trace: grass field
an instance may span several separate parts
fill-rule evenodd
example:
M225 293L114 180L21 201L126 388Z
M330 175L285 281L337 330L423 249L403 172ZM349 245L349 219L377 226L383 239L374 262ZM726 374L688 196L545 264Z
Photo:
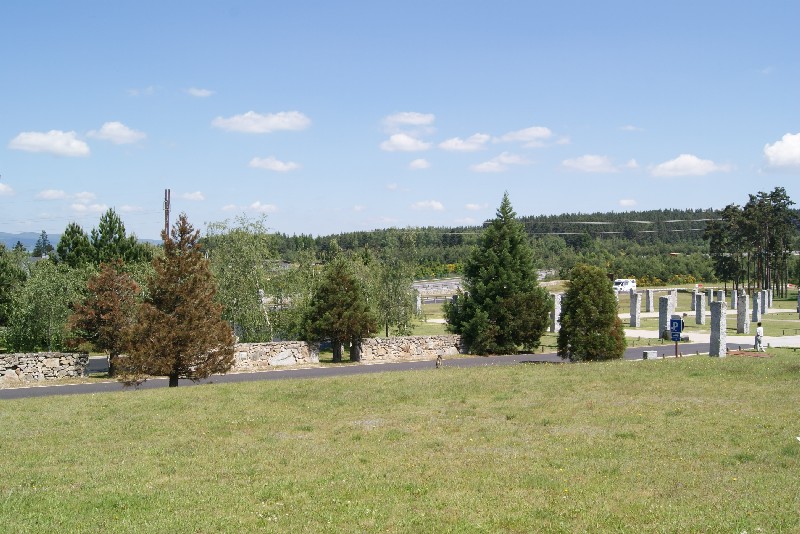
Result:
M343 378L260 382L8 401L0 403L0 524L4 532L579 532L796 532L800 530L800 416L800 354L775 348L768 357L688 358L656 361L558 365L530 365L385 373Z

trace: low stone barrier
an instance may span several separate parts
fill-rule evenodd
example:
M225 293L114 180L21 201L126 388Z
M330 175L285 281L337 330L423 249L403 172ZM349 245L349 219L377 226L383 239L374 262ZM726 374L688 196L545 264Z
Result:
M362 361L387 361L425 359L433 359L439 356L443 357L456 355L460 354L460 335L439 335L435 336L408 336L384 338L369 338L362 341Z
M232 371L260 370L278 367L300 365L304 364L319 363L319 356L318 347L302 341L286 341L282 342L248 343L236 343L234 350L235 361Z
M80 377L85 376L89 358L87 353L73 353L46 352L42 353L20 353L0 354L0 379L8 382L39 381L69 377Z

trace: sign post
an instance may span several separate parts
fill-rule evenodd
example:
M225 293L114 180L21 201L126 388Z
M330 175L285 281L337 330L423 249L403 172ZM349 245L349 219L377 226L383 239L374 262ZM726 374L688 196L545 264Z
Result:
M670 326L671 338L675 343L675 358L679 357L678 344L681 339L681 333L683 329L683 321L681 315L672 315L670 319Z

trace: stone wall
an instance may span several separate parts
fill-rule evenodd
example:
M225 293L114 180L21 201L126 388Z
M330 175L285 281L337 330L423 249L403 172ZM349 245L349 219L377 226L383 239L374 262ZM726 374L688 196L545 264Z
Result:
M87 353L67 353L46 352L42 353L22 353L0 354L0 380L12 382L19 381L41 381L59 378L85 376L89 358Z
M460 335L441 335L439 336L412 336L385 338L369 338L363 340L361 362L391 361L421 359L434 359L440 355L444 357L460 354ZM262 370L278 367L319 363L318 347L299 341L287 341L285 342L257 343L238 343L235 348L235 363L232 371ZM348 355L346 348L342 357L347 361Z

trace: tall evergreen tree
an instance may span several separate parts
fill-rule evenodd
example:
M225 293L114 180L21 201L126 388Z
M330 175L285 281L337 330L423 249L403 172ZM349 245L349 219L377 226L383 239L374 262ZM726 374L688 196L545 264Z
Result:
M148 260L148 249L138 243L135 235L127 236L124 224L113 208L109 208L101 217L97 228L91 230L91 243L94 249L94 258L97 263L107 262L116 259L121 259L125 262Z
M551 298L539 285L532 252L523 225L518 221L506 192L496 213L496 217L490 222L465 266L463 283L464 291L458 295L455 302L444 306L449 330L459 334L470 352L479 354L496 353L515 353L520 345L527 348L534 347L539 341L549 322L549 312L552 306Z
M558 341L558 353L561 357L576 361L617 359L623 356L626 346L624 329L617 313L617 302L613 292L612 283L602 268L582 264L575 267L571 272L568 288L562 303Z
M42 230L42 231L35 245L31 256L35 257L40 258L49 254L53 250L53 246L51 245L46 231Z
M333 349L333 362L342 361L342 348L345 343L351 343L351 360L360 360L360 348L362 339L375 333L378 329L377 320L371 310L366 298L366 293L344 257L339 256L326 266L319 286L311 301L305 317L305 340L318 342L330 339Z
M56 249L59 261L65 262L72 267L88 264L93 262L94 254L94 250L88 236L81 227L81 226L74 222L70 222L67 226L58 243Z
M0 242L0 326L6 326L11 312L12 296L13 290L24 283L26 275L14 253L6 249L5 245Z
M76 304L73 313L69 319L69 325L78 340L90 341L97 350L109 353L109 376L114 376L118 357L126 348L126 334L135 317L138 304L137 299L139 288L130 275L123 270L122 260L101 264L100 271L87 281L87 296L83 301Z
M227 372L233 364L234 337L229 324L222 319L222 306L215 301L216 287L208 262L198 243L199 234L188 221L185 214L181 214L169 235L163 230L164 255L153 260L154 273L148 284L148 295L139 308L136 321L130 329L130 344L125 358L120 359L119 367L121 380L129 383L143 380L148 375L169 377L169 387L176 387L180 377L198 381L213 374Z

